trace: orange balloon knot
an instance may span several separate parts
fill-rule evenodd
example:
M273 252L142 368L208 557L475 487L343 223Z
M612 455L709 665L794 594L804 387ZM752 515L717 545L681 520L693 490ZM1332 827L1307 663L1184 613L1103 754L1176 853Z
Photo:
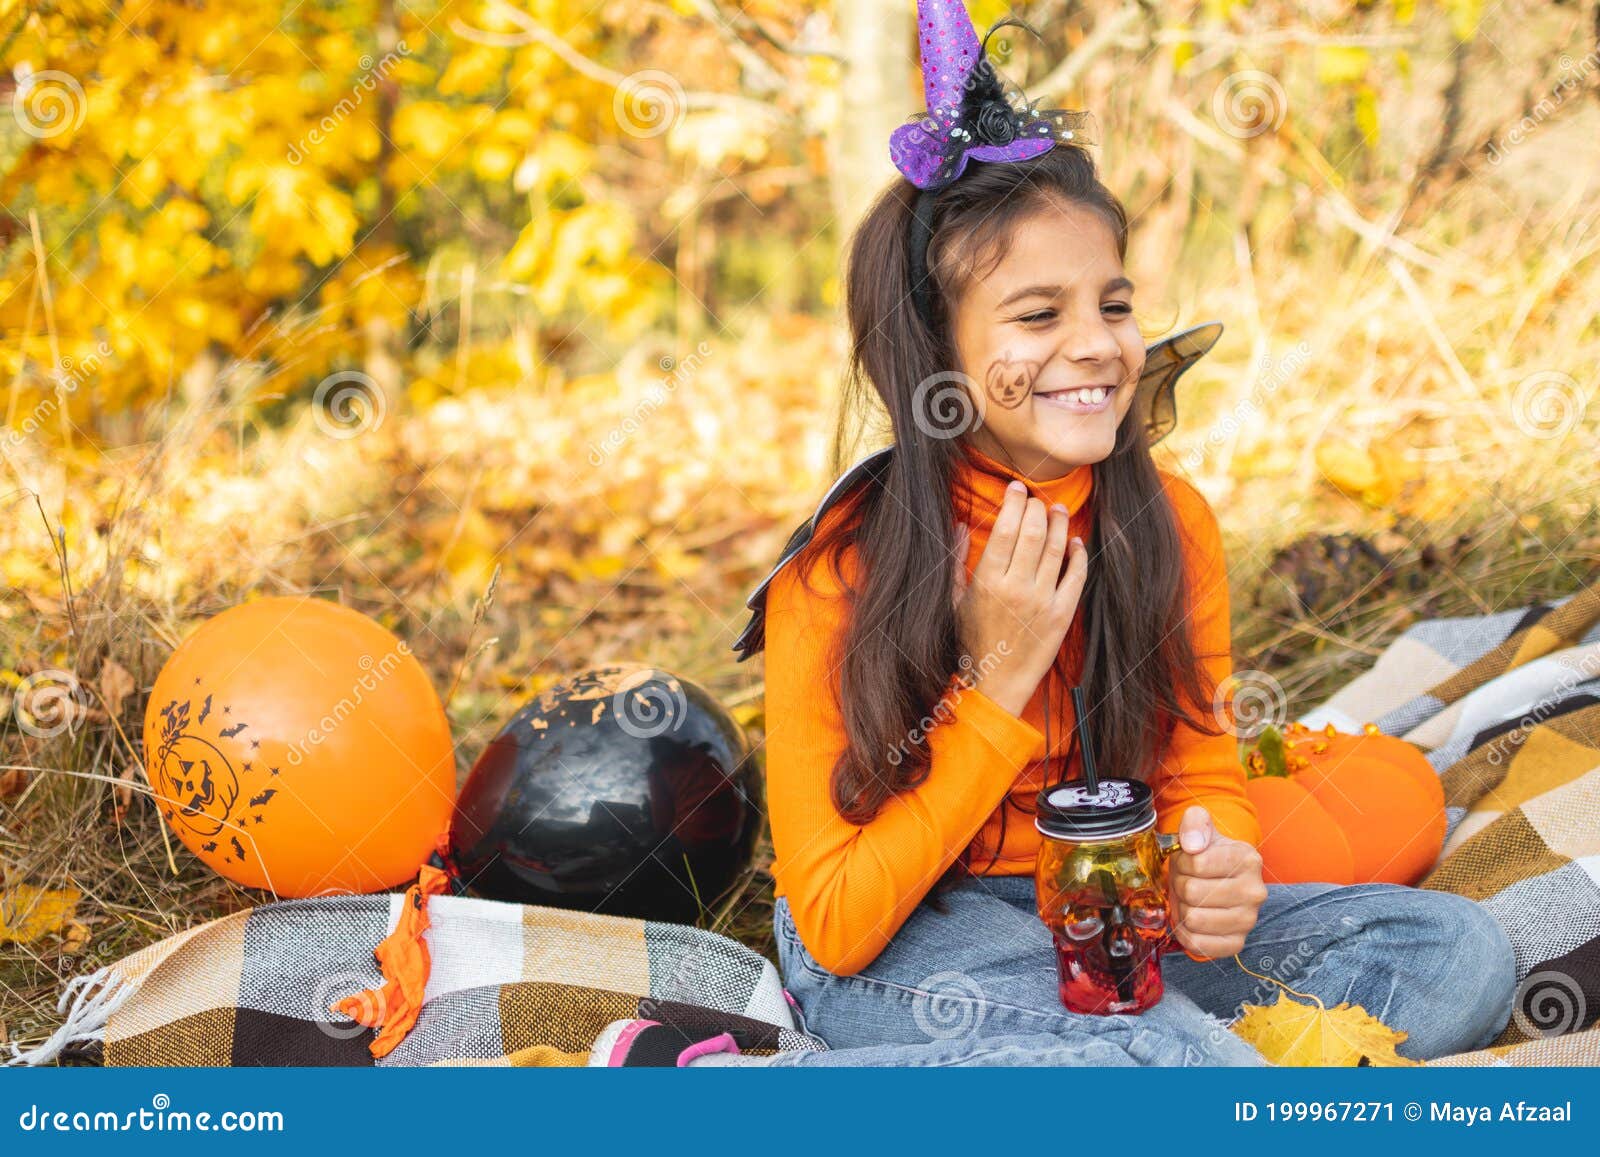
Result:
M374 955L386 982L379 988L366 990L335 1002L330 1009L369 1027L382 1027L368 1049L376 1059L385 1056L403 1040L420 1016L426 984L431 971L431 957L423 934L432 926L427 903L428 897L444 893L451 888L451 877L445 870L426 864L420 869L417 882L408 889L394 930L375 948Z

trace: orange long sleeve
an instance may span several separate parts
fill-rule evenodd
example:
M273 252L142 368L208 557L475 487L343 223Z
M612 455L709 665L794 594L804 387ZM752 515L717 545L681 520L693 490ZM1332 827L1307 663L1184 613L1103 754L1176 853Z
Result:
M948 692L949 715L926 733L932 762L928 778L915 789L893 796L873 821L861 827L840 818L831 801L829 783L832 769L847 740L835 699L839 680L829 661L834 642L844 627L845 602L827 565L809 567L814 596L799 583L798 566L779 573L768 592L766 635L767 781L770 819L782 894L787 896L800 937L819 964L837 974L853 974L875 958L1006 796L1023 767L1043 754L1043 734L974 688Z
M779 895L786 896L800 937L819 964L839 975L855 973L875 959L948 867L981 834L1006 833L992 864L987 853L979 862L991 874L1031 873L1039 836L1025 816L1002 829L995 816L1008 796L1026 806L1045 781L1042 695L1037 692L1019 719L979 690L952 685L946 692L942 719L926 730L932 765L922 785L892 797L868 825L853 825L836 813L830 793L831 772L847 741L838 703L837 649L846 626L847 602L831 567L814 554L803 554L774 577L767 594L765 652L767 793ZM1222 834L1257 843L1259 830L1232 735L1211 736L1180 726L1165 753L1154 781L1160 831L1175 831L1187 805L1206 805ZM1166 476L1190 568L1193 643L1210 679L1225 679L1231 670L1227 581L1219 527L1203 497L1185 483ZM847 549L841 562L847 579L856 580L855 555ZM1059 718L1060 735L1072 725L1070 700Z
M1246 777L1238 755L1237 738L1227 731L1212 737L1180 723L1162 758L1152 782L1155 789L1159 831L1176 832L1186 809L1195 803L1206 807L1221 834L1259 846L1261 835L1258 819L1245 791ZM1220 526L1209 504L1190 484L1171 475L1163 475L1185 545L1185 562L1190 582L1192 610L1189 621L1192 643L1210 686L1222 688L1232 672L1229 586ZM1210 712L1210 704L1201 704L1200 711Z

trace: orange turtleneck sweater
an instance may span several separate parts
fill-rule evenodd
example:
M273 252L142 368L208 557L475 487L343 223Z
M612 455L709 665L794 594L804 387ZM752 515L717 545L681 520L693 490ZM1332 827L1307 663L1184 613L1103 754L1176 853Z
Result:
M948 867L972 844L971 867L982 875L1031 875L1040 838L1028 813L1048 774L1057 780L1075 721L1066 681L1046 679L1018 718L977 689L952 683L927 735L932 767L922 785L892 797L873 820L862 827L845 821L832 806L828 780L847 739L837 703L836 648L846 624L849 607L831 569L814 549L805 551L775 576L767 592L765 636L768 806L776 856L777 894L787 897L799 935L817 962L837 974L854 974L879 954ZM1221 833L1256 845L1261 835L1232 735L1209 736L1180 724L1153 775L1160 832L1175 831L1190 804L1205 805ZM1161 476L1183 540L1191 590L1193 646L1214 685L1231 674L1228 586L1217 520L1202 495L1186 482L1164 471ZM1037 483L969 446L956 481L955 508L972 529L969 575L981 557L1010 479L1021 479L1045 503L1061 502L1072 515L1071 532L1088 540L1085 505L1092 485L1092 467L1081 466L1058 478ZM1069 681L1081 670L1081 627L1077 621L1063 643L1062 665ZM1052 763L1045 758L1044 683L1050 683ZM855 551L846 547L839 563L852 582L858 575ZM822 531L847 514L848 500L828 511ZM1075 751L1064 777L1080 775Z

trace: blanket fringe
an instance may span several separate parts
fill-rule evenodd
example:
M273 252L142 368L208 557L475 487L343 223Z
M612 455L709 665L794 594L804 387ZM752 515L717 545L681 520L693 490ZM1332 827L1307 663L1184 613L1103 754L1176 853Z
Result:
M65 1019L55 1033L37 1047L24 1051L16 1043L9 1046L12 1055L3 1063L7 1066L38 1066L54 1062L66 1047L74 1043L102 1040L109 1019L137 990L138 984L115 973L110 965L92 974L70 980L58 1000L57 1010Z

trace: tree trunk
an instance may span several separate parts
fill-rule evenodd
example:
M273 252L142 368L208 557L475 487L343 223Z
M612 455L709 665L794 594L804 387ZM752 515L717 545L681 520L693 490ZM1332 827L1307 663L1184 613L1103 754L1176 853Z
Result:
M390 175L393 152L393 121L399 98L399 85L388 68L382 68L376 93L377 107L375 116L379 132L380 150L375 162L379 189L378 221L366 240L376 244L381 252L397 238L394 218L395 198ZM374 401L379 413L391 412L400 401L403 387L400 354L402 335L391 321L380 316L369 319L363 327L366 346L363 369L382 398ZM376 36L378 68L399 47L400 35L393 0L383 0L379 7ZM468 342L470 335L463 334L459 340Z
M903 0L836 0L833 16L844 61L839 126L834 139L831 169L831 191L840 247L846 244L853 227L885 184L897 175L888 156L889 134L921 106L916 83L918 76L912 5Z

